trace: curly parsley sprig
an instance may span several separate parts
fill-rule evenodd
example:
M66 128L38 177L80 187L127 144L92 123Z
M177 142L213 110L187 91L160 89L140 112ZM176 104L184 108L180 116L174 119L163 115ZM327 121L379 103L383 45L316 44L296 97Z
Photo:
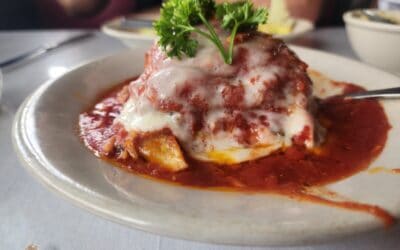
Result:
M264 9L254 9L252 4L249 0L241 2L216 4L213 0L169 0L163 3L160 14L160 19L154 23L154 27L159 37L159 44L169 57L176 57L181 58L183 54L191 57L195 56L198 46L198 41L191 36L192 33L196 33L210 40L218 49L226 64L231 64L233 59L233 49L235 36L239 32L248 32L256 30L258 25L266 22L267 18L267 11ZM222 28L230 33L230 40L228 48L224 46L213 26L210 21L213 17L217 18ZM203 24L205 28L199 28L199 24Z

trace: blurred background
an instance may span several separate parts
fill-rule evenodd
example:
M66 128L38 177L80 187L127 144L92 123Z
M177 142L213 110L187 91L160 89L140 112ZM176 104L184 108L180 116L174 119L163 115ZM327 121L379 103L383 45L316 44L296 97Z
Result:
M332 52L339 53L348 49L349 40L352 49L343 54L347 56L356 54L358 58L367 63L394 73L400 74L399 62L400 52L397 48L400 41L400 0L251 0L256 7L264 7L268 9L268 22L258 26L258 31L269 34L275 37L294 44L323 50L327 48L327 44L332 44ZM29 44L24 41L22 48L29 51L22 56L25 60L38 53L42 54L55 48L100 33L91 31L101 30L105 34L118 40L128 47L146 46L157 37L152 26L153 20L158 19L160 7L162 0L12 0L0 0L0 31L4 31L2 39L7 39L11 33L15 36L26 34ZM17 53L11 53L7 47L10 43L2 42L5 53L1 56L0 69L13 64L22 60ZM41 45L32 45L33 37L39 36L39 33L48 35L58 41L55 47L43 41ZM57 32L64 32L69 34L65 41L56 37ZM218 3L226 1L241 1L239 0L214 0ZM392 54L397 51L399 56ZM85 33L80 35L76 33Z
M54 29L77 28L96 28L100 27L102 23L117 16L125 15L131 13L136 13L142 16L155 17L161 2L160 0L15 0L11 1L5 0L0 0L0 30L31 29ZM400 0L286 0L287 8L291 16L299 18L305 18L314 23L317 27L324 26L336 26L343 25L342 14L346 11L351 9L377 7L384 8L395 8L400 4ZM270 0L254 0L253 2L258 6L270 6Z

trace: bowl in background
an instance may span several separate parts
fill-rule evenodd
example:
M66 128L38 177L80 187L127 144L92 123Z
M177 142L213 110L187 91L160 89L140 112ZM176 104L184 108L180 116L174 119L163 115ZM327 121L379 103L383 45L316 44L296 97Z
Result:
M354 11L349 11L344 14L343 17L346 27L347 35L353 49L362 61L393 73L400 74L400 25L377 22L366 20L353 16ZM373 11L381 11L376 9L370 9ZM387 12L394 12L392 11L384 11Z
M113 19L103 24L101 28L102 32L109 36L110 36L119 40L126 46L130 48L135 48L139 47L144 44L152 43L156 37L156 36L152 30L148 28L143 28L142 30L136 29L128 29L123 27L122 24L123 21L126 17L121 16Z
M121 41L125 45L130 48L135 48L142 44L137 41L143 41L150 42L156 39L156 35L151 28L135 29L130 29L124 28L121 24L125 17L118 17L105 23L101 28L104 33ZM306 33L314 29L313 23L306 19L301 19L297 18L294 19L295 23L293 29L290 33L282 35L275 35L273 36L281 39L287 42L302 36ZM127 18L130 18L129 14Z

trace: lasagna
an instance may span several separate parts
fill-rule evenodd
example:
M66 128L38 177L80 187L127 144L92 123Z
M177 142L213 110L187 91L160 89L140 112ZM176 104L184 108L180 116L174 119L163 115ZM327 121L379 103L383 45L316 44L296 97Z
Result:
M293 144L302 145L309 148L314 145L314 122L311 110L312 92L312 84L307 74L307 65L298 58L282 41L263 34L239 35L236 40L233 63L231 65L224 63L215 46L208 41L199 37L199 47L196 57L179 59L167 57L156 43L147 53L144 72L135 80L129 84L122 109L114 122L124 128L130 135L150 137L155 134L173 136L167 140L170 145L175 145L195 159L223 164L233 164L256 159ZM182 162L171 169L176 171L188 166L182 157ZM179 156L184 155L180 153L174 155Z

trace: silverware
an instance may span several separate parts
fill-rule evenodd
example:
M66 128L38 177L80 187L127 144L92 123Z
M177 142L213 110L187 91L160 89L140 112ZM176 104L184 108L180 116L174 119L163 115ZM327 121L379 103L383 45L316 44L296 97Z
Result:
M346 94L339 96L347 100L353 99L354 100L372 98L400 98L400 87L395 87L397 88L391 88L375 90L364 91L347 94Z
M365 17L371 21L380 22L390 24L398 24L398 23L388 18L381 15L380 15L374 11L366 9L367 10L362 10L360 11L361 15L365 16Z
M1 100L2 95L3 81L3 77L1 67L0 70L0 102ZM1 114L1 109L0 112Z
M22 54L1 62L0 63L0 69L3 68L8 67L15 64L20 63L27 60L36 58L48 52L65 45L85 39L94 35L93 34L92 32L86 32L75 36L73 36L62 41L53 43L50 43L37 48L31 50Z
M136 19L129 18L123 17L121 20L120 24L120 28L127 29L131 29L148 28L152 28L154 20Z

